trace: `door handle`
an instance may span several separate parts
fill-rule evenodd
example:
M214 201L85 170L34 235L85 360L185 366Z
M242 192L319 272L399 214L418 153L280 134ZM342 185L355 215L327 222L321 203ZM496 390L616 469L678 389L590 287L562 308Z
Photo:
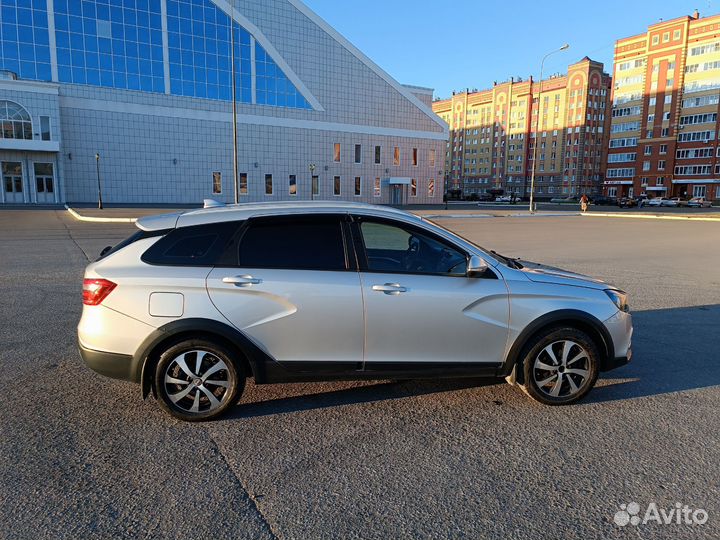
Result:
M261 284L263 279L255 278L250 275L242 275L240 276L232 276L224 277L222 280L223 283L235 285L239 287L250 287L253 285Z
M387 295L397 295L407 292L407 288L396 283L387 283L383 285L373 285L371 290L378 292L382 292Z

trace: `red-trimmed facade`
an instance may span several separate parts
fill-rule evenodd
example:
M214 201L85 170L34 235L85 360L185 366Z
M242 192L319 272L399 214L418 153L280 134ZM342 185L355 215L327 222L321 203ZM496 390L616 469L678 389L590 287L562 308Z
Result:
M720 15L701 19L697 13L691 17L684 17L650 26L645 34L619 40L616 44L610 143L604 193L611 196L641 195L675 197L705 196L710 199L720 199L720 161L718 157L718 116L720 112Z

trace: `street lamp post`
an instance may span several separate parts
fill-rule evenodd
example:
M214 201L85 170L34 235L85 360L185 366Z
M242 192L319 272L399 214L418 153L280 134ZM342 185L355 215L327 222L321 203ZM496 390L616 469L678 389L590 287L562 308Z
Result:
M234 200L235 204L239 204L239 177L238 154L237 127L237 112L236 89L236 67L235 50L234 27L234 2L231 3L232 9L230 20L231 54L231 68L232 86L231 90L232 96L233 136L233 160L234 182Z
M100 171L99 164L100 158L100 154L97 152L95 156L96 160L96 171L97 175L98 195L98 208L103 210L102 194L101 190Z
M539 138L539 133L540 123L542 119L542 101L543 79L544 62L551 55L568 49L570 44L564 44L563 46L546 54L541 61L540 74L540 83L538 97L538 114L535 123L533 154L533 159L531 177L530 198L529 209L530 213L534 213L534 189Z
M316 164L311 164L309 165L309 169L311 176L311 201L314 201L314 192L315 188L314 181L314 172L316 168Z

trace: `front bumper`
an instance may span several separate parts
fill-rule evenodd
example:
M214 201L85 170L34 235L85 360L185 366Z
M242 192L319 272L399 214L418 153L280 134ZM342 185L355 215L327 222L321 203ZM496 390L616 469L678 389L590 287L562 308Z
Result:
M603 372L609 371L623 366L628 364L631 360L632 356L632 350L628 349L627 353L625 356L610 358L606 359L603 363L600 370Z
M614 348L611 354L601 366L601 371L608 371L620 367L629 363L632 357L632 340L633 332L632 317L630 313L619 311L603 323L610 334Z
M79 352L85 363L96 372L107 377L134 382L139 382L136 366L133 364L133 356L94 350L86 348L79 344Z

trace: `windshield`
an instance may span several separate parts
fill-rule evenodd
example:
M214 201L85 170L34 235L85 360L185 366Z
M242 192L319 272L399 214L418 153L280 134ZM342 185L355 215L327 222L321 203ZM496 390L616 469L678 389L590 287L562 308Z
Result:
M500 262L511 268L519 269L523 267L517 260L500 254L496 251L487 249L469 239L454 231L452 231L444 227L435 221L421 216L422 220L427 222L442 230L449 235L457 238L485 252L490 254Z

